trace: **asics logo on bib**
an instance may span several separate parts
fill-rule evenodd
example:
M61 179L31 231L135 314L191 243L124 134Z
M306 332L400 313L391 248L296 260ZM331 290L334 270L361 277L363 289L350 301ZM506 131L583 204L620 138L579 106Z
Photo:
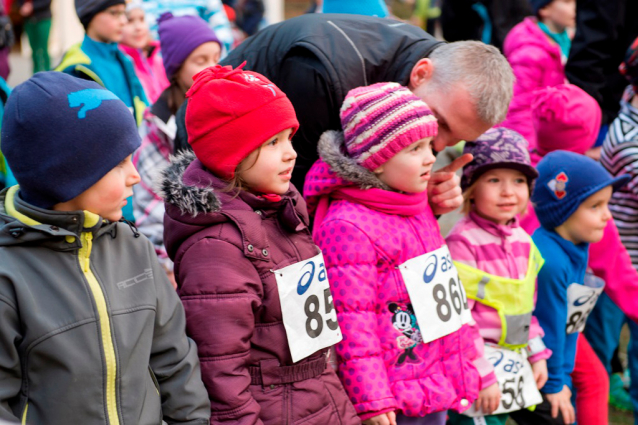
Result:
M81 106L80 110L78 112L78 119L84 119L88 111L95 109L101 106L103 101L110 100L118 100L119 98L110 91L102 89L87 89L71 93L68 95L69 107L74 108Z
M316 267L314 261L310 261L306 263L302 269L303 274L299 280L297 287L297 291L298 295L303 295L308 289L313 281L316 270ZM322 282L326 280L326 275L325 266L322 262L319 267L319 273L317 277L318 281Z
M573 303L574 306L580 306L585 304L589 302L594 297L598 295L594 292L591 293L591 294L583 296L575 300Z

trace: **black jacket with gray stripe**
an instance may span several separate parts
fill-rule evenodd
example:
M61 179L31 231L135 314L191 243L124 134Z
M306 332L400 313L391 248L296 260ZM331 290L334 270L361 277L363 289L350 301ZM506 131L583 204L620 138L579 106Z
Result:
M143 236L137 237L127 224L105 222L97 215L85 212L62 212L38 209L22 201L16 186L0 192L0 421L53 425L83 424L142 425L169 423L208 425L211 407L202 381L195 343L185 336L185 315L179 299L158 262L152 244Z

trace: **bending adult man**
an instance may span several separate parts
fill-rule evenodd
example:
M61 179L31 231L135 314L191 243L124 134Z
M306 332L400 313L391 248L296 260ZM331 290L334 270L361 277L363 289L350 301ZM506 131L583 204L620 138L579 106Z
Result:
M473 140L505 117L512 94L513 75L509 64L496 48L474 41L447 43L436 40L420 28L388 19L344 14L307 14L269 27L248 39L227 56L220 64L236 67L246 60L245 68L263 74L284 91L293 103L300 123L300 128L293 140L298 156L293 178L296 187L301 190L306 173L317 158L317 143L323 131L340 129L339 110L348 91L356 87L392 80L408 87L429 105L439 122L439 132L433 146L437 152L462 140ZM457 178L453 172L469 161L468 157L462 157L445 170L433 176L429 189L431 206L438 215L460 206L461 197Z

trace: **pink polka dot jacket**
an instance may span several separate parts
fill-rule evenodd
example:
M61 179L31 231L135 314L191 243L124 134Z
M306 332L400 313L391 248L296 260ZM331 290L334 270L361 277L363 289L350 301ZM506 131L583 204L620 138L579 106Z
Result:
M339 374L345 389L362 420L395 409L408 416L425 416L431 413L453 409L459 411L466 410L477 397L479 389L479 375L473 364L477 354L468 326L427 344L422 342L419 328L428 325L417 323L409 297L398 266L408 260L439 248L444 244L438 225L428 204L426 194L412 195L393 192L371 173L343 154L341 132L324 132L319 143L320 158L307 174L304 191L310 213L315 215L313 236L323 252L339 321L343 334L343 341L336 346ZM399 323L399 318L410 317L409 326Z

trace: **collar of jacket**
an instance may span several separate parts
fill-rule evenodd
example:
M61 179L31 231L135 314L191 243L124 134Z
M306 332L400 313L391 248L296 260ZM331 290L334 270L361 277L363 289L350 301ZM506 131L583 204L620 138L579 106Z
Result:
M472 210L469 214L470 219L475 222L478 226L487 232L491 234L500 238L506 238L512 235L514 228L520 227L520 224L518 216L515 217L506 224L503 225L495 223L492 221L487 219L480 216Z
M56 211L39 208L25 202L19 195L19 186L14 186L0 192L0 213L3 219L0 223L0 229L2 229L15 240L15 244L38 241L50 248L61 251L75 250L81 247L80 234L87 232L92 232L94 239L105 233L114 234L116 223L105 222L99 215L86 211ZM0 245L5 245L1 240Z
M174 157L169 167L162 172L160 184L161 194L166 203L179 209L181 216L181 220L192 222L199 225L205 225L219 222L219 216L223 216L234 221L242 230L255 219L255 211L263 218L276 216L285 227L292 231L300 231L308 226L306 209L305 204L298 192L292 185L290 190L282 196L280 201L274 202L247 191L241 191L237 194L222 191L228 183L215 176L195 157L194 153L184 151Z

